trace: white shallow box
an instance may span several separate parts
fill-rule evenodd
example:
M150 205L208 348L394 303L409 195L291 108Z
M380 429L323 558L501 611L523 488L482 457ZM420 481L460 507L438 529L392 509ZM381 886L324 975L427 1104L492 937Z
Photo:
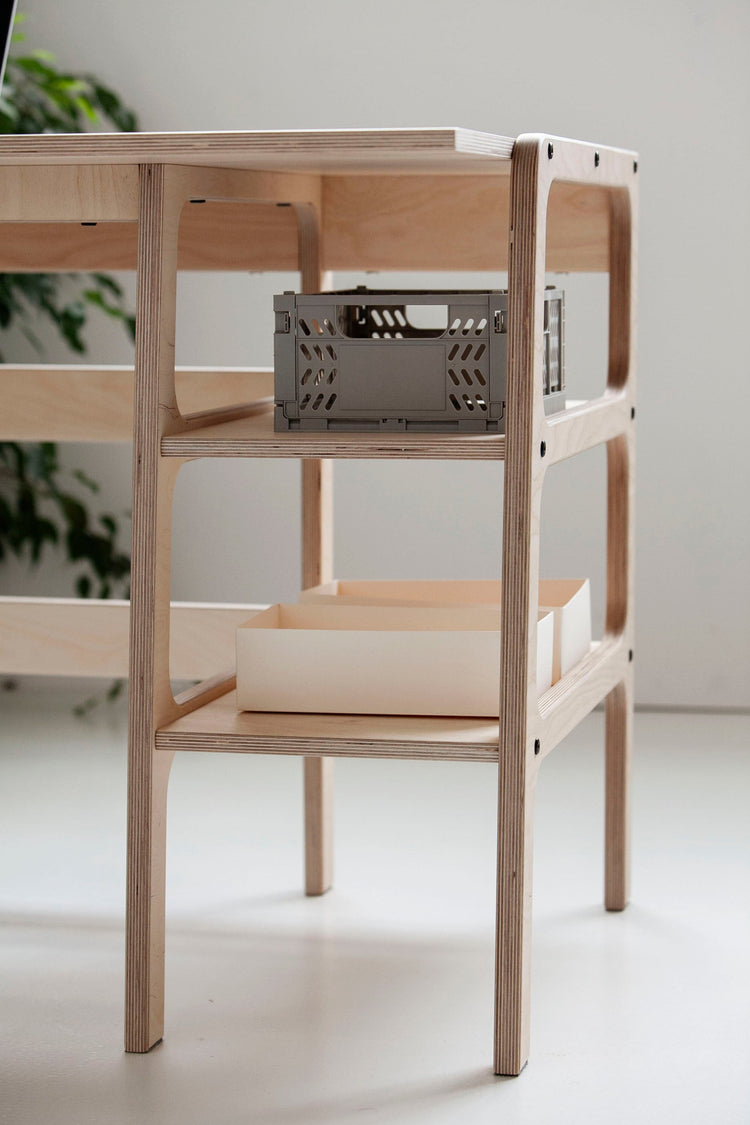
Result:
M446 606L451 605L499 606L501 601L501 582L491 580L444 580L362 581L336 580L302 591L298 600L304 604L371 605L381 604ZM589 652L592 640L590 584L588 579L550 579L539 582L539 613L552 612L554 616L553 683L558 680Z
M487 606L394 606L384 605L275 605L253 617L237 629L237 701L239 710L367 714L410 714L491 717L498 715L500 639L498 609ZM538 629L537 681L540 694L552 684L554 615L540 614Z

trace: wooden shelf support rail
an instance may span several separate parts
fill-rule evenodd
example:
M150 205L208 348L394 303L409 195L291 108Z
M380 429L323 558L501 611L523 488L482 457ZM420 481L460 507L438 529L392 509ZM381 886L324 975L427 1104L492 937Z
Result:
M0 441L108 442L132 443L134 370L126 365L23 365L0 364L0 397L4 405L0 419ZM238 403L258 405L260 400L266 400L269 410L273 391L273 370L261 368L178 367L175 372L177 397L184 417L198 414L205 425L210 418L215 424L217 408L228 411Z
M0 600L0 672L9 675L56 675L90 677L127 678L130 602L117 599L97 599L2 596ZM170 672L174 680L202 680L212 677L217 669L234 663L236 627L266 606L172 602L170 610Z

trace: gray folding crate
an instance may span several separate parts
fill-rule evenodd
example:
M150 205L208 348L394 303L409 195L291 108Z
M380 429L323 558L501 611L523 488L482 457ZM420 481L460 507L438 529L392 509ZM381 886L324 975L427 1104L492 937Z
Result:
M275 431L341 431L504 432L506 408L507 291L383 291L362 288L315 294L285 293L274 297ZM564 408L564 293L551 287L545 291L543 388L546 413Z

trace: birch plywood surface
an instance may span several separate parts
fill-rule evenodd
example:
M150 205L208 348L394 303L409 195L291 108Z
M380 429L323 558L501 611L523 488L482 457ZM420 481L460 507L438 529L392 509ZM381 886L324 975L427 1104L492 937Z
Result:
M0 365L0 398L4 404L0 420L0 441L54 441L131 442L133 429L133 368L125 366L29 365ZM177 395L183 411L188 414L266 398L273 395L273 373L264 369L202 368L183 367L176 370Z
M514 139L456 127L421 129L296 131L145 133L13 136L0 139L0 164L74 164L163 163L319 172L382 169L409 171L455 169L463 172L473 170L508 172Z
M268 457L336 457L363 458L400 457L410 459L503 460L506 439L500 434L475 434L371 433L320 432L274 433L272 414L260 414L253 417L205 426L187 433L165 436L161 443L162 455L182 458L227 456Z
M236 692L231 692L163 727L155 736L158 750L187 750L345 756L447 759L496 762L498 753L498 722L481 719L386 716L285 714L237 711Z
M0 597L0 671L10 675L55 675L120 678L128 675L129 602L122 600ZM218 668L233 667L235 659L235 632L238 626L265 607L254 605L172 603L170 617L170 672L178 680L200 680L213 676Z
M322 256L323 269L366 269L503 270L507 268L508 177L419 173L407 175L326 174L322 178L322 219L325 235ZM298 266L297 225L291 209L266 204L210 201L185 208L180 219L179 269L200 270L288 270ZM76 198L79 214L97 225L82 227L70 222L52 221L52 214L59 214L61 203L58 199L48 221L5 224L0 252L0 267L6 270L65 269L135 269L137 229L134 221L105 221L106 206L83 210ZM602 271L608 266L608 200L604 191L561 182L551 197L547 241L548 268ZM107 207L118 206L116 197Z
M291 209L259 204L209 203L185 207L181 220L178 265L181 270L296 270L298 266L297 225ZM70 270L120 269L129 270L136 268L137 223L125 221L115 222L97 221L96 225L83 227L69 222L44 222L9 223L3 225L0 249L0 268L7 271L34 271L52 268Z

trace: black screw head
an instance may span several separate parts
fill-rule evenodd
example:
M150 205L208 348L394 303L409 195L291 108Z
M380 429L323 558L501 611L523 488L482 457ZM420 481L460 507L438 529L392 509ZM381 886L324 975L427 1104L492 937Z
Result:
M633 164L633 172L636 173L638 172L638 161L634 161Z
M597 151L595 151L594 156L594 161L595 167L598 167L600 163L600 153Z
M534 743L534 754L539 756L541 748L540 740L537 738Z
M634 405L631 409L630 414L631 420L635 418L636 411Z
M629 648L628 657L629 662L633 662L633 650Z
M546 453L546 442L542 440L540 447L540 455L542 458L545 457Z
M547 151L548 159L552 159L554 154L554 145L550 142L547 147Z

